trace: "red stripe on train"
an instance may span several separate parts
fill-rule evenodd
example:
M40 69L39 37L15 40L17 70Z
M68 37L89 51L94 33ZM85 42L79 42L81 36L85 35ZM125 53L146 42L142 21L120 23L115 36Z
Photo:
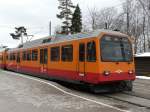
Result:
M35 68L37 67L20 66L18 69L16 65L12 65L11 67L10 65L8 69L16 71L20 70L19 71L21 72L35 74L35 75L37 74L46 75L50 77L55 77L62 78L67 80L84 81L84 82L96 84L101 83L110 83L115 81L128 80L135 80L135 74L131 74L133 75L127 73L123 73L119 74L115 73L112 73L108 76L104 76L103 74L97 73L86 73L84 77L79 76L79 72L75 71L62 70L54 69L42 70L44 72L41 72L41 69L40 67Z

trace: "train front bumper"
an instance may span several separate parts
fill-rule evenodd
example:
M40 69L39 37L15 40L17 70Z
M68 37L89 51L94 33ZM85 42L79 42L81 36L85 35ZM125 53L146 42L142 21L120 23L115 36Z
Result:
M135 73L130 74L128 73L110 73L109 75L105 75L103 74L99 75L99 82L97 83L108 83L120 81L130 80L134 81L136 77Z

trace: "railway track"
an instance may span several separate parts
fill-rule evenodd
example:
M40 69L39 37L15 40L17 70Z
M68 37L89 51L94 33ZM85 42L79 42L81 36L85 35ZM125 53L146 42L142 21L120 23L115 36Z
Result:
M110 95L106 94L108 95L102 95L105 97L113 99L119 101L125 102L139 107L145 107L146 109L150 109L150 100L148 99L142 98L144 97L139 97L134 95L123 93L118 93L116 94L110 94L112 95L108 94Z
M118 93L103 95L108 98L112 98L112 99L124 102L134 105L141 107L145 107L146 109L150 109L150 97L149 93L150 89L149 89L147 84L149 83L150 85L149 81L146 80L145 82L145 79L143 83L143 80L139 80L138 78L138 82L137 80L134 84L134 90L131 92L125 91L121 93Z
M123 92L123 93L128 95L137 97L150 100L150 96L147 95L146 97L145 94L140 93L136 92L132 91L134 92L128 92L127 91Z
M136 79L134 82L134 83L139 84L145 84L143 85L147 84L150 84L150 81L148 80L140 79Z
M136 106L145 108L149 110L150 110L150 95L149 97L144 95L144 92L143 94L138 92L139 91L134 92L133 90L133 92L129 92L125 91L126 92L118 93L114 93L110 94L112 93L105 94L101 93L103 94L100 93L100 94L92 94L89 96L93 97L93 95L95 96L96 95L97 98L101 98L99 97L102 96L108 99L112 99L116 101L117 103L117 101L121 101L121 102L130 104ZM81 88L83 87L78 88L78 86L73 85L69 85L69 89L74 89L84 93L84 94L88 93L87 94L90 92L86 89L88 88ZM66 85L64 86L68 88L68 85Z

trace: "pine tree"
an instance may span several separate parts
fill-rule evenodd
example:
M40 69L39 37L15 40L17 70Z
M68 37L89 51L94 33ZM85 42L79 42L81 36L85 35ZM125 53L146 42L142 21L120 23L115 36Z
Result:
M73 15L73 17L71 23L72 21L71 30L72 33L77 33L81 32L82 28L82 20L81 11L79 5L77 5Z
M72 18L72 9L75 8L71 0L58 0L59 2L59 4L58 9L62 10L60 12L60 14L57 14L57 18L62 19L64 19L63 23L62 21L63 24L62 29L62 33L67 34L69 33L70 26L70 22Z

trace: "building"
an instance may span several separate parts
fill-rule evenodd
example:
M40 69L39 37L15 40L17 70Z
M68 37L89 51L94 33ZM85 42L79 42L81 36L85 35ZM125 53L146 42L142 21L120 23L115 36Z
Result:
M147 53L136 54L135 57L135 62L136 74L139 75L146 75L150 76L150 52L145 52Z

